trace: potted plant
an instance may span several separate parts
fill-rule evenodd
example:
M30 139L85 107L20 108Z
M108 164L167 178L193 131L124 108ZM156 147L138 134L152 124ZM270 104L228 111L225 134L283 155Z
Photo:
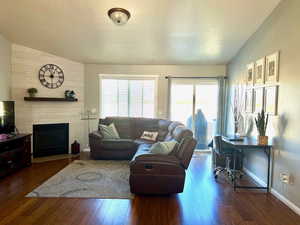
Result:
M259 112L256 119L255 117L255 121L257 129L259 134L258 139L258 143L261 145L267 145L268 143L268 136L266 136L266 131L268 123L269 116L268 114L266 115L263 109L260 114Z
M31 88L27 89L27 91L30 97L35 97L35 96L38 91L36 88Z

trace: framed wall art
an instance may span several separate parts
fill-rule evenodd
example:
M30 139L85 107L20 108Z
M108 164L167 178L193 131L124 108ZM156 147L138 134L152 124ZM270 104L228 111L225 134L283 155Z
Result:
M247 86L253 86L254 82L254 66L255 64L253 63L251 63L247 65L247 80L246 82Z
M265 57L262 58L256 61L255 66L255 70L254 81L255 85L263 85L265 80Z
M265 109L266 113L270 114L271 115L277 115L278 101L278 86L276 85L274 86L269 86L265 87Z
M260 88L255 88L254 91L254 113L260 113L264 108L264 87L258 87Z
M253 113L253 89L251 88L252 89L247 89L245 95L245 112L248 113Z
M268 84L273 84L279 81L279 51L268 56L266 56L266 69L265 82Z

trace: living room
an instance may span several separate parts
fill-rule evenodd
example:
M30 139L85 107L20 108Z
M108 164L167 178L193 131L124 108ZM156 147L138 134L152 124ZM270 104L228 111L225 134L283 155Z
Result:
M297 132L300 124L298 101L299 97L297 68L299 59L299 40L300 2L296 0L232 1L203 0L197 1L87 1L11 1L2 2L0 9L0 207L0 224L169 224L300 224L299 166L300 156Z

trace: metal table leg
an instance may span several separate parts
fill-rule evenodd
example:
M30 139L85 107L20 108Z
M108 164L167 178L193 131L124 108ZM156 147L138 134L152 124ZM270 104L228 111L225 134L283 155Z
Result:
M270 190L270 184L271 168L271 149L272 148L268 147L263 148L263 149L267 156L268 163L267 168L267 185L266 187L254 186L246 186L236 185L236 180L235 182L236 176L234 178L234 190L238 189L236 188L247 189L263 189L267 191L268 194ZM234 154L234 160L236 160L236 154Z

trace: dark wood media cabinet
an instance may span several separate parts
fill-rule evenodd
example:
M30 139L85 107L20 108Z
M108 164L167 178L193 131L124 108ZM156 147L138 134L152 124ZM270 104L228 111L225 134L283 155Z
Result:
M5 140L0 140L0 177L3 177L21 168L32 165L31 164L31 134L20 134Z

